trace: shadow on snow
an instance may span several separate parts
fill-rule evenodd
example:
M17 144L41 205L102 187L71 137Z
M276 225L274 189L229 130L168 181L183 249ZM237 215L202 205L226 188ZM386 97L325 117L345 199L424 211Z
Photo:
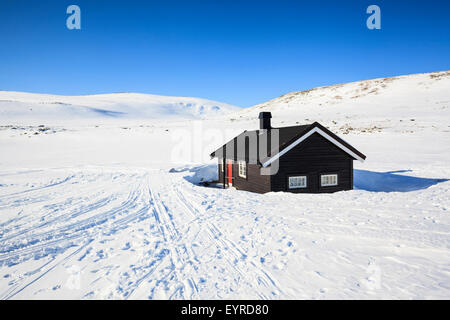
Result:
M201 185L214 188L223 188L217 184L217 165L199 165L201 166L189 167L183 167L175 169L174 167L168 171L172 173L179 172L183 172L194 173L184 176L184 179L193 184L197 185ZM207 183L211 181L213 183Z
M399 173L412 172L412 170L403 170L383 172L379 172L364 170L360 170L354 169L354 189L359 190L363 190L373 192L407 192L425 189L439 183L449 181L449 179L441 179L416 177L399 174ZM176 169L171 169L170 172L188 172L191 173L183 178L191 183L197 185L201 184L207 181L217 181L217 165L199 165L201 166L189 167L184 167ZM214 183L213 182L209 187L222 187Z
M448 179L440 179L424 178L402 175L397 173L411 172L413 170L404 170L384 172L377 172L365 170L360 170L354 169L354 188L356 189L377 192L407 192L425 189L433 185L450 180Z

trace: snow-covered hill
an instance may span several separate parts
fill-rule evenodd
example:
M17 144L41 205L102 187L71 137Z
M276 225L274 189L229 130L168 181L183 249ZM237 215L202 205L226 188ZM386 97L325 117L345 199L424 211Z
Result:
M316 88L309 90L289 93L277 98L250 108L239 111L231 116L237 120L246 121L253 119L261 111L270 111L273 115L273 124L277 126L294 125L298 123L309 123L313 121L318 121L337 132L346 134L352 131L356 133L366 133L383 131L407 132L420 130L426 128L449 131L450 107L450 71L434 72L435 73L417 74L396 77L375 79Z
M75 96L65 96L5 91L0 91L0 118L3 123L31 120L64 121L64 120L103 119L115 118L124 119L199 119L215 117L240 109L238 107L227 104L205 99L188 97L175 97L133 93L121 93Z

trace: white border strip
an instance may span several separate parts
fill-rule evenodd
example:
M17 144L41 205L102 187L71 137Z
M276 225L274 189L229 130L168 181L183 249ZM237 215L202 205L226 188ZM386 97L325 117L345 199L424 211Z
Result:
M264 163L262 167L266 167L278 159L286 153L306 139L310 136L315 133L318 133L328 140L341 149L345 152L361 162L364 162L364 159L359 156L343 145L329 135L319 128L315 127L307 133L295 141L290 145Z

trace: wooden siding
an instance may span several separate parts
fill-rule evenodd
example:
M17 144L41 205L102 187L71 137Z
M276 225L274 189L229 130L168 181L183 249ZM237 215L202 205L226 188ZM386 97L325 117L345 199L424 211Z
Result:
M347 154L330 142L316 133L288 152L279 159L279 169L277 174L271 176L271 191L287 191L295 193L325 193L352 189L353 185L353 159ZM304 175L307 176L307 188L291 189L288 188L288 176ZM338 186L320 187L320 174L338 174Z
M237 162L233 164L233 185L236 189L240 190L244 190L259 193L264 193L270 191L270 185L271 177L267 175L261 175L260 170L261 166L256 164L247 164L247 178L243 178L239 176L239 168Z

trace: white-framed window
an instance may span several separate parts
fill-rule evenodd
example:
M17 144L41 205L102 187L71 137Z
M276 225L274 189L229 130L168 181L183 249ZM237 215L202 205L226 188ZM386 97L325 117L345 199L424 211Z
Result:
M240 177L245 178L247 177L247 169L246 162L244 161L239 161L238 164L238 172Z
M304 188L308 187L307 186L307 177L305 176L290 176L289 179L289 189Z
M325 175L321 175L321 185L322 187L329 186L337 186L338 184L338 175L336 174L327 174Z
M222 157L220 160L219 158L219 165L221 169L221 172L224 172L224 161Z

